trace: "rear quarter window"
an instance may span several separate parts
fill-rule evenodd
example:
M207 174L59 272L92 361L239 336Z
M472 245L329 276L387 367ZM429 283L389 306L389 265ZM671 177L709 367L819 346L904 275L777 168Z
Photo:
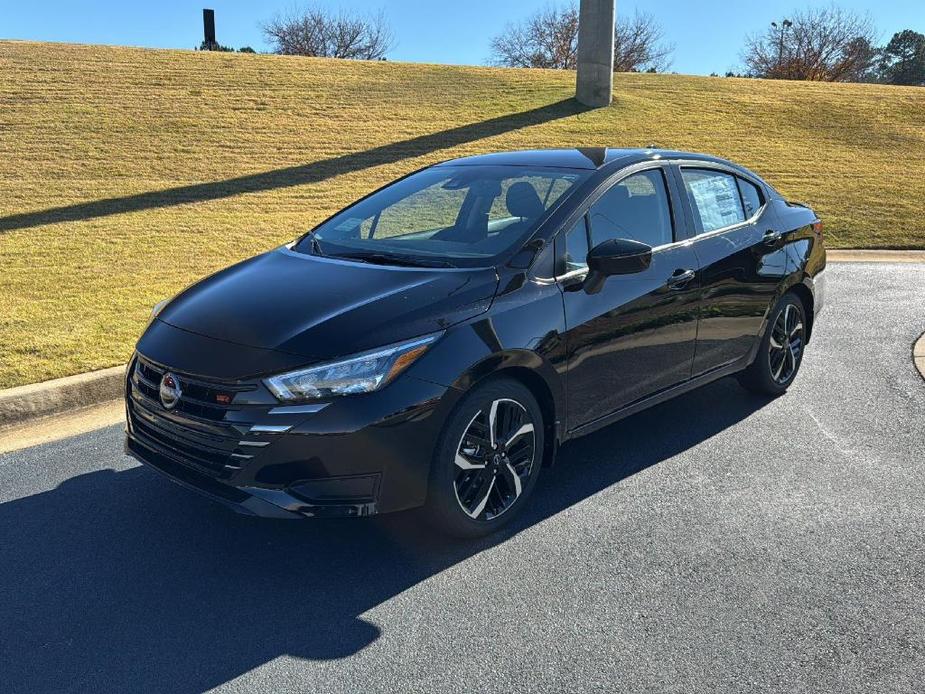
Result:
M738 184L741 194L746 217L751 218L758 212L765 202L764 195L758 187L750 182L742 178L738 178Z

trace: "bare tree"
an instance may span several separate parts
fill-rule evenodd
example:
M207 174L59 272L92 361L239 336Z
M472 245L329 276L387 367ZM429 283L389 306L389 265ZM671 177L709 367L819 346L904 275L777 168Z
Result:
M308 6L278 16L262 26L263 33L277 54L296 55L364 60L379 60L394 46L394 37L383 12L367 15L361 15L348 10L332 11L316 6Z
M794 12L791 17L779 23L773 22L764 34L747 37L743 58L749 73L753 76L766 78L823 81L861 81L868 76L876 58L876 52L873 47L876 36L876 30L869 16L856 13L833 5L827 8L817 8Z
M521 22L508 24L503 33L496 36L491 40L492 63L500 66L530 68L575 69L577 61L578 9L574 3L563 7L548 6Z
M615 39L614 72L665 72L671 67L671 58L674 48L672 44L665 43L662 29L652 15L636 12L632 18L622 23L618 17L615 29Z
M508 24L503 32L491 40L491 62L496 65L510 67L573 69L577 68L577 49L579 12L576 4L572 2L563 6L548 6L520 22ZM638 13L624 22L618 18L615 28L615 71L660 71L669 68L673 46L663 43L663 31L652 16Z

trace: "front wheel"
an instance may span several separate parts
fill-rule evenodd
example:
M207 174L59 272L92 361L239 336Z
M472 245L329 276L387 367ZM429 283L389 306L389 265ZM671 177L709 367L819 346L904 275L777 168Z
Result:
M542 413L532 393L518 381L505 379L492 381L476 388L466 395L445 424L432 462L426 510L443 531L462 537L477 537L494 532L511 520L521 509L536 483L541 465L544 440Z
M752 391L775 396L783 394L792 383L801 365L806 337L806 320L803 304L797 296L791 293L786 293L772 311L768 326L754 361L741 375L739 379L743 386Z

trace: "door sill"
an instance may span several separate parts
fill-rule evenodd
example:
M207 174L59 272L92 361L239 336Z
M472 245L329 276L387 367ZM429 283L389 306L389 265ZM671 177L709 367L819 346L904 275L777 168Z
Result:
M579 437L591 433L632 415L712 382L741 371L748 366L749 360L741 359L727 365L714 369L682 383L630 404L614 412L582 425L568 432L566 437L563 441Z

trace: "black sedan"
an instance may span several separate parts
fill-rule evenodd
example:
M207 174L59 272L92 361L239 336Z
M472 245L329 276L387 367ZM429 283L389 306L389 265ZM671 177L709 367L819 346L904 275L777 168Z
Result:
M502 153L458 159L423 169L380 189L327 220L297 241L222 270L157 307L130 363L126 379L127 451L165 475L245 513L274 517L361 516L420 507L446 531L467 537L491 532L510 520L527 501L543 467L553 464L559 444L719 378L735 374L746 387L773 396L783 393L795 379L824 297L825 254L821 222L809 207L786 201L772 186L745 168L711 156L662 150L578 149Z

